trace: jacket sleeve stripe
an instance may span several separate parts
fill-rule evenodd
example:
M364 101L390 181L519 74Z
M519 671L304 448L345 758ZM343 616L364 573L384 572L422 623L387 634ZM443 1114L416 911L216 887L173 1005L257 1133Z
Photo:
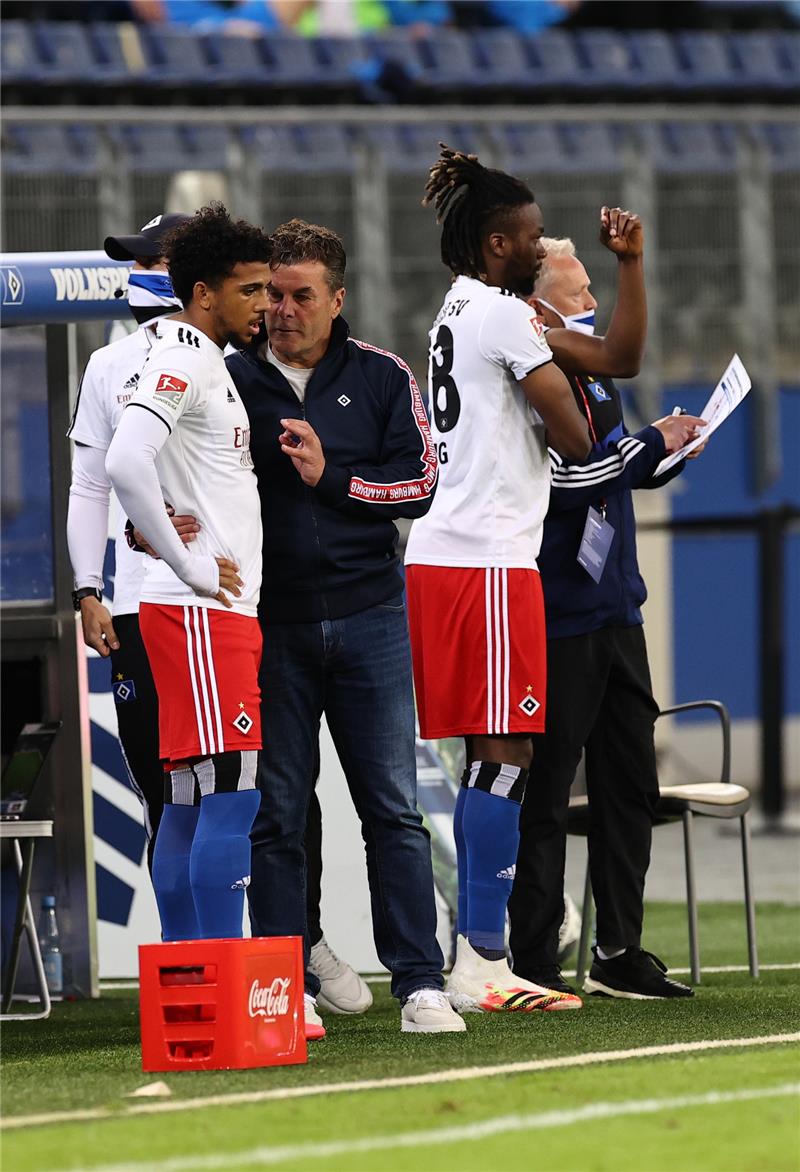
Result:
M646 447L642 441L629 437L622 437L617 446L618 452L590 466L565 464L557 454L550 448L551 466L551 482L554 487L563 488L583 488L615 478L623 471L629 462Z
M355 476L351 478L348 495L352 498L376 504L391 504L401 499L424 499L432 494L438 474L437 459L424 405L415 377L406 363L393 353L362 341L351 339L353 343L361 349L383 355L391 359L406 375L409 386L412 416L420 438L422 449L421 455L422 475L414 480L391 482L370 482Z

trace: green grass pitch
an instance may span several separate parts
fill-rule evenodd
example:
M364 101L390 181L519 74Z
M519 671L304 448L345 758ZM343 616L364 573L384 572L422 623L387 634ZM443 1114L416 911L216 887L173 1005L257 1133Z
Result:
M96 1001L58 1005L47 1022L7 1023L3 1032L3 1172L50 1172L57 1169L162 1169L166 1172L260 1168L354 1172L515 1172L529 1169L586 1172L795 1172L800 1169L799 1048L788 1043L705 1050L399 1087L337 1091L306 1097L246 1103L223 1101L237 1094L402 1077L673 1044L785 1034L800 1030L796 969L765 971L755 984L746 972L707 973L694 999L675 1002L627 1002L588 998L583 1011L565 1014L469 1015L467 1034L432 1037L400 1034L398 1010L385 984L374 984L375 1007L362 1018L327 1017L328 1038L312 1046L307 1066L236 1072L143 1075L140 1068L136 992L118 990ZM700 936L704 966L742 965L746 956L742 910L738 905L705 905L701 910ZM800 963L800 908L761 904L758 919L762 964ZM650 905L644 943L673 966L686 965L685 910L681 905ZM40 1113L99 1112L102 1116L14 1128L13 1119ZM127 1098L136 1087L164 1078L172 1098L156 1101ZM202 1097L216 1100L204 1107L153 1113L153 1107Z

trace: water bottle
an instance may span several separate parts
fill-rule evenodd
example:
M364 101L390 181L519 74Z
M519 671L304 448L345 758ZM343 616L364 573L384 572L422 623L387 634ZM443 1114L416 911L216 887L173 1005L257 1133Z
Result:
M63 991L63 959L60 947L60 938L55 907L55 896L42 896L39 932L39 939L48 990L53 995L60 995Z

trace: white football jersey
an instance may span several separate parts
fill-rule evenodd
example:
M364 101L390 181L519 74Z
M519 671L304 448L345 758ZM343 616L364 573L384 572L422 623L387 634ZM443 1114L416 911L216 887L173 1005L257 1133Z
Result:
M155 338L151 322L120 339L95 351L89 359L82 378L71 425L67 434L75 442L104 451L109 447L125 406L136 390L141 371ZM126 516L112 493L112 510L116 565L114 583L113 614L120 615L138 612L140 591L144 576L146 555L130 550L125 537Z
M543 421L527 400L518 381L553 358L533 310L513 293L461 275L453 283L430 332L429 399L431 429L439 459L439 484L429 513L413 523L406 550L405 563L471 567L535 568L550 491L550 468Z
M225 365L223 352L206 334L170 318L158 322L157 339L142 370L139 385L129 407L146 408L165 422L170 434L155 461L164 500L173 506L177 514L194 515L202 528L188 548L189 552L227 558L239 565L239 575L244 584L241 597L233 600L233 611L255 616L260 592L262 568L262 530L259 494L249 446L250 432L248 415ZM217 599L197 595L163 560L147 559L141 601L174 605L189 604L227 610Z

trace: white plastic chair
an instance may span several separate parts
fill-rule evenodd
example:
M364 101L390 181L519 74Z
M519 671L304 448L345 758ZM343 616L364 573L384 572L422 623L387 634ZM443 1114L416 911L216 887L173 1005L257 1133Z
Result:
M747 816L751 803L751 793L744 787L730 781L731 748L729 714L724 704L715 700L701 700L678 705L662 710L659 717L696 709L712 709L720 719L722 738L722 758L719 782L694 782L660 787L654 822L655 827L679 821L683 822L691 980L694 985L701 982L693 835L694 815L719 819L739 818L743 873L744 901L747 931L749 970L753 980L759 977L755 915L751 873L750 829ZM587 970L589 947L594 921L594 911L589 867L587 862L583 907L583 919L577 959L577 984L581 986ZM587 836L589 824L588 798L584 795L570 798L567 830L569 834Z

